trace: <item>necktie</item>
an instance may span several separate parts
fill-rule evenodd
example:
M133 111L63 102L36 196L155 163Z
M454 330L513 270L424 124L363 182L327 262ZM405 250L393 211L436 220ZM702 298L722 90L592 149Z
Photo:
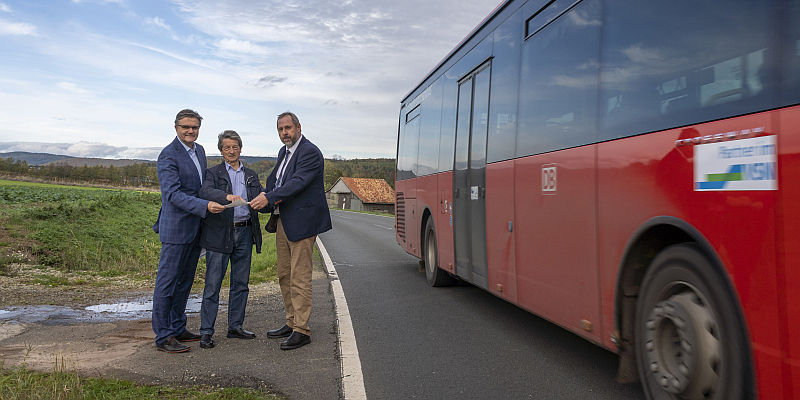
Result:
M190 157L194 163L197 169L200 178L201 184L203 180L203 174L201 170L201 166L200 165L194 148L190 148L189 151Z
M275 188L277 188L281 186L283 182L282 181L285 174L285 171L288 164L288 160L291 154L291 153L288 149L285 156L285 157L281 166L279 176L276 182Z

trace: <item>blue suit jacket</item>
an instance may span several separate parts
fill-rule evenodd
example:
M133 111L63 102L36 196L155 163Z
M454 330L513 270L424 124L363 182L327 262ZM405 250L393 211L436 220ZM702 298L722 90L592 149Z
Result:
M278 205L282 224L288 240L294 242L328 231L332 228L330 215L324 189L324 159L320 150L301 134L300 142L285 169L283 183L280 188L274 189L277 178L277 173L286 153L286 146L281 147L278 156L278 162L268 177L265 184L265 194L271 206Z
M180 244L187 244L193 242L197 236L202 219L206 214L209 201L200 199L199 194L201 187L201 182L197 168L177 136L171 143L162 150L158 157L157 164L157 173L160 184L162 204L157 221L153 226L153 230L158 233L161 243ZM204 173L207 167L206 155L202 146L195 142L195 149L201 168Z

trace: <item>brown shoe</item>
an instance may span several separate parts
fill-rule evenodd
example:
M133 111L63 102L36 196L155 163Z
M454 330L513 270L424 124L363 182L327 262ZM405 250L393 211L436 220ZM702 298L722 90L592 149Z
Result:
M189 351L192 349L188 346L180 343L174 336L170 336L165 342L160 345L157 345L157 350L162 351L169 353L180 353Z

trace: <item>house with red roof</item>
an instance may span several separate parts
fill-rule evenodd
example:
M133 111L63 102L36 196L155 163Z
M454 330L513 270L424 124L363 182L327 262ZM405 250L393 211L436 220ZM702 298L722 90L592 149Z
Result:
M383 179L355 178L340 177L325 194L330 208L349 209L349 210L379 212L394 214L394 201L395 195L394 191L388 183Z

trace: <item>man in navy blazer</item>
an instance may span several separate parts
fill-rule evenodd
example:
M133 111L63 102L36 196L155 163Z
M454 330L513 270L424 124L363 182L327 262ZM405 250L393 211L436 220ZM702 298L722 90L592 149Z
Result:
M266 180L264 195L256 198L256 205L250 204L255 208L259 207L264 196L273 213L266 228L276 233L277 261L277 272L286 312L286 324L279 329L268 331L268 338L288 338L279 346L284 350L296 349L310 343L310 332L308 321L311 312L312 290L311 281L313 248L317 235L332 229L330 215L324 191L324 161L321 151L301 134L301 126L296 115L287 111L278 116L277 126L279 137L285 145L279 150L278 163Z
M185 310L201 250L199 243L200 222L207 212L218 213L226 208L215 201L202 200L198 197L207 164L205 152L202 146L196 143L202 118L199 114L192 110L186 109L179 112L175 119L176 138L160 152L157 162L157 173L160 185L162 203L158 218L153 227L162 244L153 299L152 324L157 350L173 353L187 352L191 349L180 341L200 341L200 336L187 330Z

